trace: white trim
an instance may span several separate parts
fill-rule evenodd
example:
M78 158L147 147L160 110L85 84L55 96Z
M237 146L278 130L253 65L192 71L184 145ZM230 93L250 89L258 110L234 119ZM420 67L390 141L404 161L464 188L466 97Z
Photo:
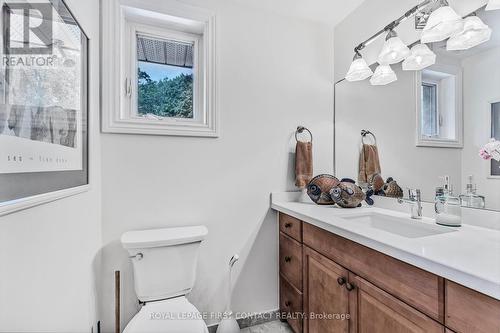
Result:
M33 196L18 199L4 202L0 202L0 216L8 215L16 212L34 207L51 202L58 200L76 195L90 190L90 184L80 186L57 191L45 193Z
M488 118L490 119L490 123L489 124L491 129L493 123L492 114L492 108L493 104L495 104L500 103L500 97L495 99L490 100L486 103L487 105L487 111L489 115ZM496 180L500 180L500 176L492 175L491 172L492 168L491 167L491 161L487 161L486 166L486 177L487 179ZM486 142L494 135L490 131L488 139L487 137L485 141Z
M121 5L119 0L102 1L102 40L101 49L102 54L101 89L102 121L101 128L102 132L109 133L210 137L219 137L219 125L217 92L215 32L215 13L197 8L180 4L166 6L162 3L151 9L152 3L142 4L134 2L133 7ZM190 38L197 37L196 46L195 63L200 63L199 67L193 69L200 80L194 80L200 83L195 87L194 112L202 115L198 120L174 119L154 120L132 117L131 108L134 104L134 100L127 97L124 92L125 79L132 80L133 87L136 80L136 69L129 74L132 65L131 56L135 58L134 48L124 51L130 44L130 36L135 36L135 30L148 34L148 32L165 32L167 28L170 35L174 29L177 34ZM200 107L196 102L204 104Z
M421 113L422 106L421 99L422 71L416 71L414 80L415 84L414 88L416 103L416 147L423 147L448 148L462 149L464 146L463 139L464 141L463 110L463 96L462 92L463 88L463 75L461 69L450 66L434 65L429 69L451 74L456 76L456 93L455 131L456 136L456 140L451 140L435 138L425 138L422 136L421 129L422 124Z

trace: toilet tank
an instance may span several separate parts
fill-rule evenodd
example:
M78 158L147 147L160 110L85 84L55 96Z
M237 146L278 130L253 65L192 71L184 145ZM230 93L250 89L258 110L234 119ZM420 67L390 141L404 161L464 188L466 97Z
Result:
M205 226L194 226L191 227L167 228L125 232L121 238L122 246L127 250L131 258L133 266L135 290L139 300L143 302L154 301L185 295L190 292L195 282L197 262L200 244L209 232Z

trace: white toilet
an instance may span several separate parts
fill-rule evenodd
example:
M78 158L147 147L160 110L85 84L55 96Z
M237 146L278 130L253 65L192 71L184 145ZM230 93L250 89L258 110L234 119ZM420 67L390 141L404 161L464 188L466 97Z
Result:
M199 311L185 297L191 290L195 282L197 261L200 243L204 240L208 232L207 228L203 226L171 228L126 232L121 238L122 246L129 252L133 265L135 285L135 290L140 301L146 303L139 312L127 325L123 333L208 333L208 329Z

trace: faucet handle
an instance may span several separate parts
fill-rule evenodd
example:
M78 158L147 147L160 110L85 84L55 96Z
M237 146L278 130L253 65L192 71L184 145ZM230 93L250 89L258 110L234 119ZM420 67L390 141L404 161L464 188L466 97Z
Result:
M421 201L421 191L420 189L416 189L408 188L408 196L410 200L417 201Z

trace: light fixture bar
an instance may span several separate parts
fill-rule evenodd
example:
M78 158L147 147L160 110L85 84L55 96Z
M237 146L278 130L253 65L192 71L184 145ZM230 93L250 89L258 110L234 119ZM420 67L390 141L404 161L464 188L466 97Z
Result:
M369 38L355 47L354 51L357 53L362 50L367 46L374 42L374 41L382 35L387 33L389 31L394 29L400 24L406 20L414 15L423 8L434 2L440 2L443 0L426 0L421 3L417 5L409 10L399 18L392 22Z

